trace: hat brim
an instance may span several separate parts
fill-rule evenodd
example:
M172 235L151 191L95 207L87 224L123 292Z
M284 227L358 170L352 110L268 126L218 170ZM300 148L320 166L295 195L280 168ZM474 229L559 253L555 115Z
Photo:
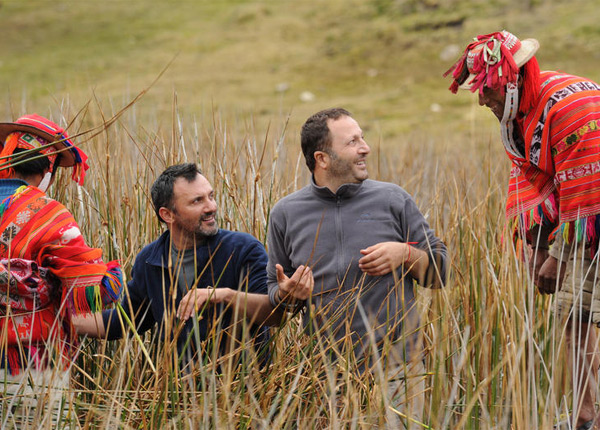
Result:
M520 49L512 56L518 68L522 66L534 56L537 51L539 47L539 42L535 39L522 39ZM466 90L471 90L473 85L473 81L477 75L470 74L464 82L458 88Z
M70 167L76 164L75 156L71 153L70 146L65 143L62 136L58 135L53 135L36 127L15 123L0 123L0 149L3 145L8 135L14 132L24 132L33 134L40 137L49 143L53 143L53 145L61 154L59 166L64 167Z

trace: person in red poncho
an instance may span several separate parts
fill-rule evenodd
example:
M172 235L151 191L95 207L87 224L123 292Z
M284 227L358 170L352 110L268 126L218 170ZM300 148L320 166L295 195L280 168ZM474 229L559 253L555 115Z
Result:
M597 262L600 227L600 85L587 79L560 72L540 71L535 55L540 43L534 39L521 40L507 31L477 36L468 46L461 58L445 74L452 73L451 91L456 93L459 88L478 93L480 105L489 107L500 122L501 138L512 165L508 189L506 212L508 217L517 220L518 231L531 249L530 266L534 282L542 294L556 294L557 308L567 319L565 332L576 403L573 413L574 428L582 429L597 428L595 405L598 366L597 343L594 325L600 323L600 292Z
M121 269L116 262L103 263L101 250L88 247L72 214L60 203L48 197L45 192L53 180L57 167L72 167L73 179L82 184L87 166L85 153L75 146L62 128L45 118L35 115L26 115L11 123L0 123L0 365L3 399L0 413L3 423L10 423L19 428L35 422L42 426L57 425L43 420L57 420L56 408L61 404L62 390L68 388L69 369L77 349L75 332L70 317L75 314L94 312L117 300L122 289Z

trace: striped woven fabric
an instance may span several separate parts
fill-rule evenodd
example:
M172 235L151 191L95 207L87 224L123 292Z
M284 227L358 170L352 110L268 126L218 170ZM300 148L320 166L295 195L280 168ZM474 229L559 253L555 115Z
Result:
M75 339L73 335L69 316L74 313L93 312L118 299L122 286L121 268L114 262L103 264L101 250L88 247L85 243L78 226L70 212L60 203L48 197L37 188L23 185L0 205L0 350L0 367L7 368L13 374L33 362L35 368L43 368L50 364L67 363L72 356Z
M509 155L513 164L509 182L506 213L508 217L523 216L527 226L538 222L541 211L555 225L569 243L574 236L597 242L596 215L600 214L600 85L583 78L556 72L541 72L541 92L536 105L525 117L521 123L525 142L525 159Z

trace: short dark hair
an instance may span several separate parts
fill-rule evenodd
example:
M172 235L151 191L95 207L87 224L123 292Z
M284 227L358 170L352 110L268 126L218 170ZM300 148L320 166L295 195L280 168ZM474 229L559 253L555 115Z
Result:
M23 148L16 148L13 152L15 165L13 167L15 173L21 177L28 177L35 174L44 174L45 171L51 168L49 159L40 152L31 152L26 155L19 157L18 154L30 150ZM60 154L58 154L53 167L52 168L53 176L58 165Z
M171 166L164 170L151 186L151 197L155 212L161 222L165 222L160 216L159 211L162 206L172 210L174 209L174 191L174 184L178 178L183 178L190 182L194 181L198 174L202 174L200 169L195 163L186 163Z
M343 116L352 117L350 112L342 108L330 108L319 112L308 118L302 127L301 136L301 147L305 158L306 164L310 171L313 172L315 167L316 162L314 156L315 151L325 151L330 148L331 142L331 137L327 122L329 119L336 120Z

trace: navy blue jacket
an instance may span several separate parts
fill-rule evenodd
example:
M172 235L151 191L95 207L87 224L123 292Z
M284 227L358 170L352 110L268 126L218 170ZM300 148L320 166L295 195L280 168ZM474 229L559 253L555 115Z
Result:
M175 315L178 305L184 294L179 292L175 283L176 271L168 268L169 255L171 247L170 232L166 231L155 241L143 248L137 257L122 302L122 306L137 328L139 334L159 324L160 338L166 337L161 328L166 315ZM202 274L197 287L233 288L253 293L267 294L266 268L267 258L264 246L254 237L246 233L236 232L220 229L217 234L196 248L198 275ZM186 342L194 343L193 339L206 340L215 323L220 327L229 327L231 319L231 309L224 312L224 304L207 306L198 322L198 333L193 333L194 321L193 317L188 320L177 342L180 355ZM102 312L108 340L123 337L123 328L116 308ZM267 328L252 327L252 335L261 343L266 341L268 334ZM170 324L176 324L179 320L173 317ZM172 293L177 294L173 300Z

